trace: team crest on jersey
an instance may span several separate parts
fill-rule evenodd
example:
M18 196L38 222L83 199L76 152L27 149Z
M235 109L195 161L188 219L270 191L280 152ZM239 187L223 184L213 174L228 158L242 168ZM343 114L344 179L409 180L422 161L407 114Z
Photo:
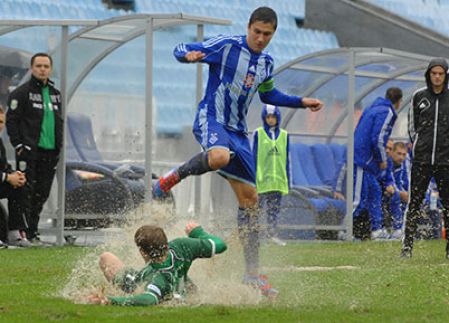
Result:
M422 111L423 111L429 108L431 105L430 101L426 98L423 98L418 104L418 108Z
M15 99L13 99L10 104L10 106L11 110L15 110L18 106L18 101Z
M210 144L213 144L218 141L218 134L214 132L215 133L211 133L209 141Z
M255 75L251 73L248 73L245 78L243 82L245 87L248 89L252 87L254 83L255 79Z

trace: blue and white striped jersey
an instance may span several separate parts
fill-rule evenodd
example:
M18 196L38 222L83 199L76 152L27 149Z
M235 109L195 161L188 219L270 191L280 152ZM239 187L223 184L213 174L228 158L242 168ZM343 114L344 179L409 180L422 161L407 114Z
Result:
M301 97L285 95L275 89L272 74L274 66L272 57L265 52L255 53L248 47L245 36L225 36L221 35L200 43L180 44L174 49L174 54L178 61L186 62L185 55L191 51L202 51L205 55L201 62L209 64L209 77L205 95L199 106L197 114L197 120L201 125L209 118L213 118L230 130L237 132L247 132L246 116L252 99L255 93L259 91L262 102L279 106L302 107Z

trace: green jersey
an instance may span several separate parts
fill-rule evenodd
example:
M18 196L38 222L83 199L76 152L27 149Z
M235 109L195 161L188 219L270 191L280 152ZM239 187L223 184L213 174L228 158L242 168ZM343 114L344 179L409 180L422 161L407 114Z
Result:
M42 120L40 137L38 144L38 147L51 150L56 148L55 139L55 119L53 107L49 92L49 88L48 85L42 88L43 108L43 118Z
M114 283L124 291L128 293L133 293L139 286L143 287L143 293L117 297L108 297L111 303L117 305L153 305L157 304L165 299L169 299L176 293L181 294L185 294L185 288L189 281L187 274L190 267L193 261L198 258L209 258L216 254L224 252L227 247L223 240L213 235L206 233L200 226L191 231L188 238L178 238L168 243L169 249L167 259L162 263L149 263L140 271L130 268L126 268L118 273L114 279Z

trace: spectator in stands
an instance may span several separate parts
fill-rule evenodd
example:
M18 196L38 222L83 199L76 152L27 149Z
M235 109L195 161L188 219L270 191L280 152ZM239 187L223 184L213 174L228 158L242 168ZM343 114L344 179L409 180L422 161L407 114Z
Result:
M410 196L409 206L405 218L405 234L402 247L401 256L406 257L412 257L413 242L417 227L417 222L424 197L429 186L430 179L434 177L437 185L443 207L442 211L446 232L448 232L449 224L449 140L447 139L449 131L449 112L448 65L446 60L441 58L435 58L430 61L425 73L426 87L416 91L412 98L412 105L409 112L409 133L413 146L413 155L411 171ZM449 240L447 241L445 256L449 259Z
M115 285L127 294L123 296L111 296L107 297L102 293L89 296L89 302L95 304L104 304L135 306L145 306L156 305L167 299L172 298L174 294L185 296L194 286L187 275L192 262L199 258L210 258L225 251L227 247L224 241L218 237L207 233L197 223L188 223L185 230L189 238L179 238L169 242L162 228L150 225L144 225L135 232L134 240L145 263L145 267L139 271L125 266L121 260L110 252L104 252L100 257L99 265L107 280ZM138 290L141 292L132 293Z
M9 241L23 237L17 227L17 223L21 217L25 217L28 225L26 235L29 241L39 244L38 229L39 218L44 204L48 198L54 177L62 142L63 121L61 117L61 98L60 93L49 78L52 71L52 59L47 53L36 53L31 59L31 79L14 90L8 98L7 129L12 145L15 149L17 169L25 173L27 180L27 185L19 189L15 197L9 200L14 211L10 215L9 224L10 228Z
M308 108L312 111L319 111L324 105L317 99L286 95L275 88L273 76L273 59L264 50L269 43L277 28L277 15L271 8L261 7L252 12L248 25L246 36L218 36L201 43L181 44L176 47L174 54L178 61L185 63L201 62L209 65L209 77L205 95L199 106L192 132L204 151L159 179L153 187L154 196L162 195L183 179L190 175L199 175L216 170L227 179L236 195L239 206L237 218L246 264L246 272L243 281L258 287L267 292L277 293L258 272L259 247L258 210L257 193L255 187L255 174L253 157L247 133L246 116L253 96L257 91L262 103L295 108Z
M289 142L289 138L288 134L285 130L280 128L281 114L278 107L271 105L264 105L262 111L262 116L263 126L255 130L253 141L253 154L255 159L256 179L256 188L259 199L259 210L266 210L268 227L267 232L267 237L277 244L283 246L287 244L277 236L277 226L281 205L282 195L288 194L290 183Z
M0 199L5 198L9 198L16 193L16 188L21 187L26 183L25 175L19 171L13 171L10 164L7 161L6 151L2 140L0 136ZM0 209L0 248L4 248L7 247L6 240L11 245L25 247L30 245L28 241L20 239L8 241L8 223L7 214L5 214ZM5 112L2 105L0 105L0 135L5 127ZM18 228L25 229L26 225L22 218L19 218ZM10 208L10 213L15 211Z
M371 224L371 239L380 239L387 238L388 235L383 227L383 217L381 206L382 192L379 181L387 166L387 156L385 148L393 126L397 117L396 111L399 107L402 99L402 90L396 87L392 87L386 90L385 98L378 97L371 106L365 109L355 130L354 139L354 187L353 210L353 218L355 219L365 211L368 211Z

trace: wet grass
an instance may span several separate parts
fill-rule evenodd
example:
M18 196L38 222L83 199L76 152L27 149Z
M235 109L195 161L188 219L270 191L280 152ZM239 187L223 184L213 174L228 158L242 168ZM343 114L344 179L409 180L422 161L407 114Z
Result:
M262 263L272 282L282 292L274 304L266 303L255 306L215 306L134 308L79 305L57 296L57 292L63 286L79 258L91 251L86 248L73 247L0 251L0 322L49 322L54 321L73 322L265 322L446 322L449 315L449 261L443 257L445 244L441 241L421 241L416 243L413 259L402 259L398 257L400 246L399 242L333 243L314 243L292 244L286 247L268 246L263 247Z

